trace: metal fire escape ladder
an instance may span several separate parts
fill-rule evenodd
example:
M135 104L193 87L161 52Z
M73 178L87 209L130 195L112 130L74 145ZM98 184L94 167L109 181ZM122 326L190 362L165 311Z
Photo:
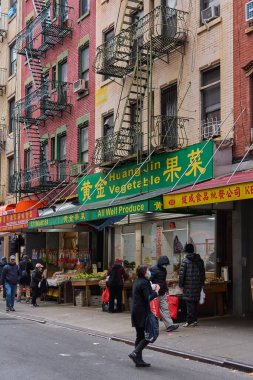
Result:
M115 158L127 156L132 153L133 154L137 153L137 157L141 153L142 147L142 113L145 95L148 82L148 67L147 63L148 57L146 52L141 48L137 53L136 60L129 87L126 97L124 98L125 102L120 122L117 140L115 146L115 150L114 154Z
M125 5L125 7L123 13L123 17L120 25L120 29L119 32L120 32L124 29L130 27L128 26L132 25L132 21L133 13L135 13L135 12L143 9L144 4L143 0L126 0Z
M43 70L39 54L35 54L32 50L33 49L26 48L25 51L26 57L31 75L32 75L34 87L37 89L42 85L43 81Z

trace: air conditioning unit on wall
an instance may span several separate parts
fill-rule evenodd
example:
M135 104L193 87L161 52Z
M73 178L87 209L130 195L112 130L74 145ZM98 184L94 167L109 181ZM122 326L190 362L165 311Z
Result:
M253 20L253 1L250 1L245 4L245 18L246 22L251 21L249 20Z
M89 87L89 81L86 80L86 81L82 79L78 79L80 80L74 82L73 85L73 92L76 93L81 93L85 91L88 91Z
M74 177L80 174L84 173L84 172L87 167L87 163L83 163L81 164L73 164L70 169L70 176L73 176Z
M201 11L202 21L204 23L206 23L218 17L219 17L219 6L216 6L212 5L207 8Z
M220 136L220 123L207 123L202 126L203 133L203 139L207 139L216 137Z

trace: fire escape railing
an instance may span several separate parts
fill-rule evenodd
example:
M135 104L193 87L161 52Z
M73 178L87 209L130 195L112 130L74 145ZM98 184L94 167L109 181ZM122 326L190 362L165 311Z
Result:
M123 30L112 39L98 47L94 67L97 73L114 77L122 77L132 71L134 66L134 61L133 52L138 44L138 49L152 49L153 57L158 57L175 49L185 43L187 36L187 12L163 6L159 6L126 29Z
M15 105L15 109L18 116L18 121L22 123L33 124L33 123L37 124L41 122L46 120L48 117L52 117L66 110L66 111L71 112L72 105L71 94L72 84L67 82L55 81L49 81L49 80L44 83L37 89L30 94L17 101Z
M68 18L69 13L72 8L66 7L57 6L57 12L54 18L52 20L50 16L51 10L49 3L38 15L35 19L28 24L23 30L18 33L16 41L16 45L17 53L24 55L26 55L26 51L27 49L34 54L40 55L46 52L46 51L62 41L65 37L72 34L73 28L73 21Z
M140 150L145 154L147 153L149 144L149 142L154 150L165 150L167 151L181 149L188 146L187 128L189 121L189 119L183 117L159 115L154 117L152 121L152 130L150 134L150 143L147 132L145 133L141 132L141 125L133 125L127 132L126 128L102 137L96 140L96 153L94 156L94 165L106 165L115 161L120 158L123 159L129 158L136 155Z

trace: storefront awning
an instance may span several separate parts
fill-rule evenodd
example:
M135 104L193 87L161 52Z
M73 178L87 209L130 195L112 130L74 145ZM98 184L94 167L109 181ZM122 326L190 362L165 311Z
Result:
M10 213L15 211L16 205L17 204L6 204L8 205L4 205L0 206L0 216L5 215L7 215L7 213Z
M0 215L0 232L10 232L19 231L28 228L28 220L36 218L38 215L38 208L43 205L37 201L28 201L21 201L16 205L12 205L16 208L12 208L10 212L7 210Z
M163 195L163 206L165 210L168 209L184 207L189 207L201 205L235 201L253 198L253 171L245 171L236 173L233 177L229 176L225 176L207 181L175 191Z
M161 195L168 191L168 188L164 188L158 190L133 196L123 197L112 200L103 201L90 204L74 205L64 210L59 209L58 211L52 214L43 216L43 211L39 218L29 221L28 227L29 229L40 228L45 228L59 225L85 223L93 220L106 219L111 217L124 216L128 214L141 213L152 211L160 212L163 211L162 206L162 200Z

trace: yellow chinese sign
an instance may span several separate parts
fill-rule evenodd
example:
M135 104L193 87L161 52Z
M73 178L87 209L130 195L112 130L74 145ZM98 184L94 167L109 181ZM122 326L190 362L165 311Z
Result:
M218 203L225 202L234 201L253 198L253 182L248 183L231 185L226 186L194 191L182 192L174 194L167 194L163 196L163 203L164 209L168 209L184 207L195 206L206 204Z
M96 106L98 106L106 102L107 102L108 98L108 87L107 85L97 89L96 92Z

